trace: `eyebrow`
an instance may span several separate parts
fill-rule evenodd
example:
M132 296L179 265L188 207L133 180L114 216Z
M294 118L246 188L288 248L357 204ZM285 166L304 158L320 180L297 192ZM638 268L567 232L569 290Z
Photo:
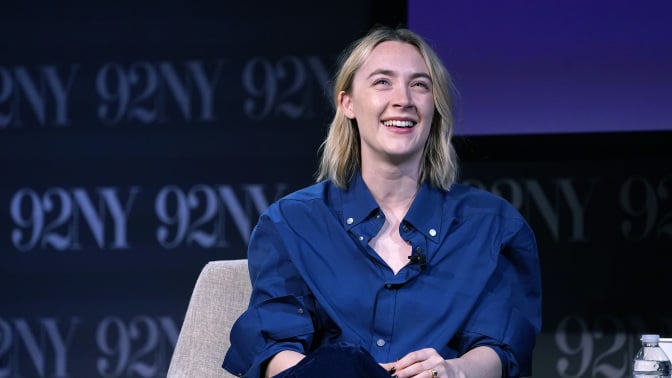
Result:
M394 70L384 69L376 69L378 70L374 70L371 74L369 74L367 78L370 78L374 76L379 74L389 76L397 76L397 75ZM414 79L419 77L428 79L431 83L431 76L428 74L423 72L419 72L411 75L411 79L412 77Z

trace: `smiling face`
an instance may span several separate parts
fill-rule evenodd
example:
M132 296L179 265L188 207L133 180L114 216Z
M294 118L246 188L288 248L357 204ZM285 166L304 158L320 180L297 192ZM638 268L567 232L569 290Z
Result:
M435 108L432 89L432 83L427 66L417 49L412 45L396 41L385 41L376 46L360 68L355 73L350 94L342 91L339 95L339 103L347 118L356 119L361 140L361 156L363 165L368 162L380 162L397 165L411 163L418 167L429 133Z

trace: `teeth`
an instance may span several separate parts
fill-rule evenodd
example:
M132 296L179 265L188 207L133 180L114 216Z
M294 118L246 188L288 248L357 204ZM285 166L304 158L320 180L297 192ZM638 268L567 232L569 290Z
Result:
M413 127L414 123L411 121L390 120L389 120L388 121L384 121L384 125L387 126L401 127L406 128Z

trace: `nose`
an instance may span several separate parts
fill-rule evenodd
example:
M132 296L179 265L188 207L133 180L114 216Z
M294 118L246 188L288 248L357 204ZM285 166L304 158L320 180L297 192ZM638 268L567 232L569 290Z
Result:
M410 88L406 86L400 86L395 89L394 93L393 102L393 106L399 108L404 108L404 109L413 107L414 105L412 94Z

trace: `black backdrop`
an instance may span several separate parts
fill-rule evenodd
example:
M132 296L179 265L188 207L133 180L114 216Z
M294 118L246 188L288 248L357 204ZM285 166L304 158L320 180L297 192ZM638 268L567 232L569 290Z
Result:
M4 5L0 15L0 289L0 377L164 377L195 279L206 261L244 257L247 237L259 214L273 199L312 182L318 151L331 111L326 95L337 52L374 23L404 24L406 2L350 1L317 5L309 1L275 2L265 1L188 3L172 0L159 3L123 2L98 6L80 1ZM535 377L626 377L640 332L672 333L667 275L670 266L672 230L670 132L634 133L457 137L456 144L462 160L462 181L493 191L514 203L533 225L539 241L544 285L544 326L535 358Z

